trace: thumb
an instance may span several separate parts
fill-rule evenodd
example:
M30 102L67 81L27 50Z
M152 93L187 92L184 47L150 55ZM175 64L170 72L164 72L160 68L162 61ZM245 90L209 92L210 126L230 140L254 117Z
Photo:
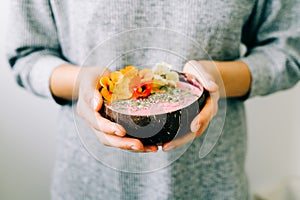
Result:
M99 91L95 90L94 93L92 101L92 105L91 105L93 109L93 110L98 111L99 111L102 106L103 102L102 96L101 95Z
M210 80L206 80L208 81L204 81L203 85L206 90L210 92L217 92L219 90L219 86L214 82L216 81Z
M188 62L184 65L183 71L188 73L194 75L197 79L203 86L206 90L210 92L214 92L218 91L219 87L218 86L211 75L208 73L200 63L194 60L192 60Z

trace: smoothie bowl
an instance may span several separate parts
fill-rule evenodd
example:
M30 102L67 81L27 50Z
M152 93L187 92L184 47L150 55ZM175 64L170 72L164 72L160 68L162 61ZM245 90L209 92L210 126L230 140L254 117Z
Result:
M100 91L104 100L104 104L100 112L102 116L123 126L126 130L127 136L139 139L145 145L160 145L182 136L190 131L190 125L195 116L198 114L203 107L208 94L198 80L193 75L172 70L170 65L166 63L158 63L152 68L144 68L139 70L134 66L127 66L119 71L112 72L109 76L105 76L100 79Z

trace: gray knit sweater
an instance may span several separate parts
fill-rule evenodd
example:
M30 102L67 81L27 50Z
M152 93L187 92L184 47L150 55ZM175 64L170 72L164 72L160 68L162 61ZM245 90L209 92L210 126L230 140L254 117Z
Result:
M221 61L241 59L249 66L252 76L251 90L248 97L265 95L294 86L300 78L300 0L224 0L220 1L198 0L149 0L145 1L129 0L90 0L86 1L72 0L12 0L10 27L7 52L9 61L18 83L36 95L52 98L49 88L49 77L54 68L65 62L87 66L95 65L116 66L127 64L140 64L167 61L178 67L188 60L210 58ZM188 145L168 153L163 152L147 154L133 153L102 146L88 126L73 111L71 104L63 104L60 117L57 160L53 175L51 194L54 200L109 199L201 199L205 200L232 199L240 200L248 199L248 185L244 167L246 150L246 126L243 99L220 99L220 110L205 134ZM240 43L246 44L247 50L245 55L240 54Z

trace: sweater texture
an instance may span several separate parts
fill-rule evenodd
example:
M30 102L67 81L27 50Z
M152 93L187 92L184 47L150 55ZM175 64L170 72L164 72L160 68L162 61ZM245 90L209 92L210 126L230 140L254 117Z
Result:
M38 96L53 98L49 88L49 79L52 72L56 67L64 63L70 63L80 66L107 66L114 70L117 66L147 64L165 61L172 64L179 69L188 60L210 59L222 61L242 60L248 65L252 76L251 89L247 97L242 98L221 99L219 103L220 108L204 135L185 146L167 153L161 152L150 154L134 153L103 146L82 119L77 116L71 104L62 105L58 122L59 129L57 158L52 181L51 195L53 200L111 199L115 200L152 199L162 199L241 200L249 198L249 190L245 168L245 159L247 143L247 131L244 104L245 98L269 94L292 87L300 78L300 0L222 0L218 1L200 0L149 0L145 1L131 0L90 0L86 1L72 0L12 0L10 29L8 37L7 50L8 60L19 84ZM242 55L240 49L242 43L246 46L246 52Z

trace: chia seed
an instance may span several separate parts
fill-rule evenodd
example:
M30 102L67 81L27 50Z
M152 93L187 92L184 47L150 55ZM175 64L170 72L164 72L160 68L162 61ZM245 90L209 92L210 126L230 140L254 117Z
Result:
M180 105L182 105L186 98L190 97L197 96L196 94L192 93L189 89L185 88L165 87L161 92L157 92L150 95L146 98L133 99L125 100L118 100L111 103L110 106L114 108L114 110L124 110L128 109L132 112L143 109L149 109L153 104L162 103L177 103ZM185 98L182 97L184 96Z

